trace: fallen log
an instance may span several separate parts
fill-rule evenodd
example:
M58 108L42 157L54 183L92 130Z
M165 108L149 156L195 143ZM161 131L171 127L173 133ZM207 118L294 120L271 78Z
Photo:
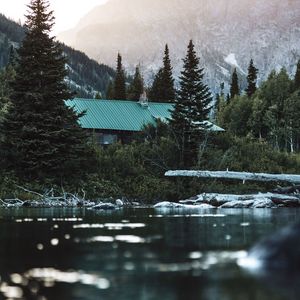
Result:
M253 181L274 182L287 182L295 184L300 184L300 175L284 174L279 174L257 173L238 172L226 171L202 171L180 170L175 170L173 171L169 171L165 173L165 176L170 177L195 177L202 178L225 179L233 179L245 181Z

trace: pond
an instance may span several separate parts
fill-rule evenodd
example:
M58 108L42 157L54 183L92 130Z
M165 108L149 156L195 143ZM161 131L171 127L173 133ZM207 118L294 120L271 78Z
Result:
M268 236L286 225L300 220L300 209L261 209L194 211L187 212L183 215L176 211L156 211L150 208L137 208L108 212L102 212L83 209L0 209L0 299L36 299L40 300L53 299L80 299L84 300L99 299L143 300L158 299L171 300L175 299L182 300L202 299L207 300L223 299L240 300L268 300L299 299L299 295L291 295L288 290L280 287L276 289L271 285L249 274L238 266L237 261L246 255L246 251L264 236Z

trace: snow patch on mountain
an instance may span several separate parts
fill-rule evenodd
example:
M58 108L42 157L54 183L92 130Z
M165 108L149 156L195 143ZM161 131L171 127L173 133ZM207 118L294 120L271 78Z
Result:
M226 62L231 65L237 67L239 67L234 53L230 53L227 57L224 58L225 62Z
M224 58L224 61L230 65L238 69L242 74L246 75L246 71L245 73L243 70L239 65L237 61L236 57L234 53L230 53L227 57Z

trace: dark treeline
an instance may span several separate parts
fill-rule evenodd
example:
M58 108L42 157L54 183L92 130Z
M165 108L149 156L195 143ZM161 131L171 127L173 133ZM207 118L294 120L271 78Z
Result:
M68 78L70 81L70 89L76 93L77 97L94 98L96 92L104 97L108 84L115 76L115 71L111 68L103 64L99 64L94 60L91 59L85 54L72 48L62 44L61 46L65 55L68 57L68 61L69 69ZM7 18L4 15L0 14L0 70L9 63L10 57L14 47L21 44L24 38L26 28Z
M0 12L0 32L5 33L13 42L20 43L23 39L25 35L24 31L24 27L7 18L2 14Z
M115 71L111 68L106 65L97 63L95 60L90 59L87 55L80 51L74 49L65 45L62 45L63 52L64 52L68 59L71 69L68 74L68 77L78 85L85 88L86 92L81 88L76 90L77 96L85 98L93 97L92 90L101 92L104 96L108 84L115 75Z
M203 192L252 192L270 188L270 186L259 187L254 184L237 185L227 181L200 181L196 179L169 179L164 177L165 171L172 169L194 169L223 170L283 173L300 173L299 143L300 131L299 117L300 105L299 92L300 62L294 78L290 78L283 68L279 73L273 72L266 81L257 87L258 66L252 60L249 65L248 84L245 91L241 90L237 73L233 73L230 93L226 96L223 83L215 105L215 121L227 130L223 132L214 132L209 122L212 110L213 97L204 81L205 74L192 40L188 45L179 80L178 89L175 93L169 50L166 45L161 68L158 72L148 94L154 99L175 103L169 120L145 127L141 133L136 134L130 144L123 145L118 143L102 149L80 128L78 121L80 117L73 109L66 107L64 100L71 98L71 93L64 79L67 73L65 66L67 62L62 49L49 35L52 25L52 12L47 11L48 0L31 0L30 13L26 22L26 35L15 59L10 59L10 64L0 73L0 197L26 197L15 190L15 185L21 185L37 191L43 191L51 187L73 191L85 191L88 198L111 197L126 197L148 202L183 198ZM121 58L119 53L115 79L110 84L107 93L112 98L138 100L141 93L145 90L143 78L138 65L128 86Z

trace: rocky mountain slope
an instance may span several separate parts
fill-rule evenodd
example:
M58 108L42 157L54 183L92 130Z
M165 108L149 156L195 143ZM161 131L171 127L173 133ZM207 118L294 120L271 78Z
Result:
M69 71L69 75L66 79L72 90L76 91L77 96L90 98L95 96L98 92L104 95L109 81L113 78L115 73L113 69L103 64L99 64L94 60L90 59L87 55L81 52L64 45L62 45L64 53L68 56L68 63L67 67ZM15 48L19 47L21 42L24 37L24 28L20 25L8 19L3 15L0 14L0 68L4 67L8 62L11 45Z
M228 82L233 68L237 67L241 77L244 77L251 57L260 70L260 79L264 78L274 69L278 69L285 66L290 73L294 73L296 60L300 58L300 0L294 0L183 0L109 0L106 4L97 7L84 17L73 30L60 34L59 38L66 43L83 51L100 62L114 66L117 52L121 52L126 66L131 71L138 62L142 65L145 74L148 80L160 66L164 44L169 43L175 74L179 74L189 39L193 39L201 58L201 62L206 70L206 78L211 87L215 90L220 82Z

